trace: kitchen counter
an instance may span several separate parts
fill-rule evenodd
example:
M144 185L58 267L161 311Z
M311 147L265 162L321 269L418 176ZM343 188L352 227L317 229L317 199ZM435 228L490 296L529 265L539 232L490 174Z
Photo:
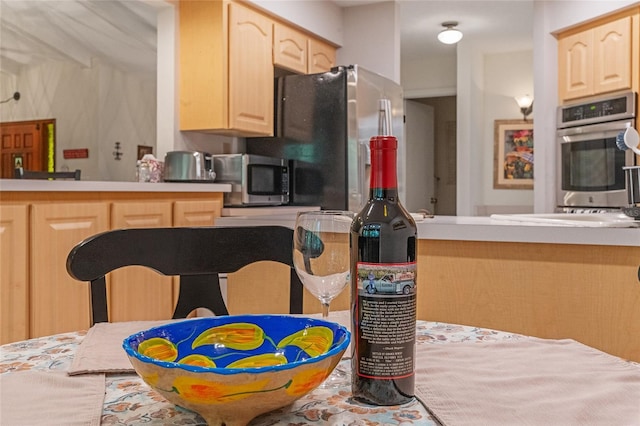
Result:
M135 182L121 181L84 181L62 180L32 180L10 179L0 179L0 191L5 192L104 192L218 192L231 192L231 184L211 183L170 183L166 182L158 183Z
M437 216L418 221L418 283L418 317L422 319L497 329L545 338L560 339L570 338L617 356L638 361L640 352L640 312L637 308L640 297L638 270L640 255L640 228L561 226L545 223L528 223L479 217ZM295 214L217 218L216 225L228 226L280 225L294 227ZM273 268L254 272L252 277L288 277L289 270L277 271ZM348 309L350 305L350 292L344 292L331 303L334 309Z
M486 217L437 216L418 221L418 239L502 242L566 244L591 245L603 245L640 247L640 227L624 228L557 226L539 223L535 224L524 224L516 222L499 221ZM216 225L223 226L241 226L278 225L293 228L296 214L275 215L232 217L221 217L216 221Z

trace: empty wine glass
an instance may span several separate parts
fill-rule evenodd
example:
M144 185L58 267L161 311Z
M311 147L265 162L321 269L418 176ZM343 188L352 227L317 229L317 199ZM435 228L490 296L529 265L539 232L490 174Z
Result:
M313 295L320 300L322 307L322 315L324 319L328 318L331 301L343 291L350 281L350 254L349 247L350 229L354 214L348 211L324 210L298 213L294 230L293 255L295 269L304 287ZM344 386L349 382L348 373L338 367L334 372L321 386L325 388Z

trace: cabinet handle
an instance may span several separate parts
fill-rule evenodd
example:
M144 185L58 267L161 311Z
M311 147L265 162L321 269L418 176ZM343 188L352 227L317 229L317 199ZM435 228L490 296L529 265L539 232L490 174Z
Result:
M640 282L640 266L638 269L638 279Z

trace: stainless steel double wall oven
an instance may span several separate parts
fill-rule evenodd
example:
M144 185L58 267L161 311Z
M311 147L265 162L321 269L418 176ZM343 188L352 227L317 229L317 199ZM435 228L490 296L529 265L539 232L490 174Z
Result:
M570 212L581 209L612 210L627 206L627 194L623 167L635 165L635 155L631 150L623 151L617 148L616 141L618 134L635 125L637 105L637 96L633 91L616 95L611 95L590 101L560 106L557 115L557 207L561 210Z

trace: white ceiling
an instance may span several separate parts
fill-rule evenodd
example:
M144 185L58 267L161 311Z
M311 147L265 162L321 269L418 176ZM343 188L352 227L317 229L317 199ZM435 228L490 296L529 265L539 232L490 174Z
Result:
M70 61L89 66L93 57L124 70L154 73L156 65L156 16L160 2L151 0L0 0L0 71L16 74L21 65L33 65L48 59ZM432 57L455 54L455 46L448 46L437 42L436 37L445 21L458 21L466 39L481 42L486 53L530 49L532 45L533 0L399 0L400 4L401 52L403 58ZM333 0L342 7L352 7L386 0Z
M150 1L113 0L0 0L0 71L16 74L20 65L33 65L48 60L72 61L85 66L90 66L92 58L97 58L124 70L142 72L155 72L157 44L156 27L157 7Z

